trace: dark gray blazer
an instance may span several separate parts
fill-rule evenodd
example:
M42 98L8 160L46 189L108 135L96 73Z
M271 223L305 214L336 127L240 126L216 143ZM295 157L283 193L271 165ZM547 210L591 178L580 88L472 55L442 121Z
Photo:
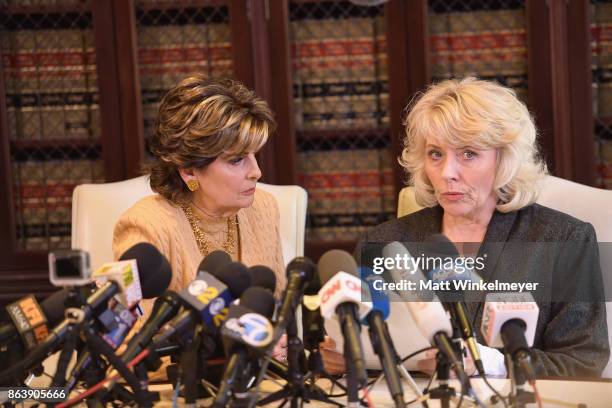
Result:
M497 280L509 282L540 282L543 293L548 293L549 301L542 301L546 296L536 296L540 311L534 344L534 362L538 376L576 376L599 377L608 362L610 353L601 273L595 232L591 224L583 222L568 215L535 203L518 211L507 213L494 212L479 253L489 247L486 267L479 273L486 282ZM430 236L441 232L443 209L437 206L386 222L367 231L358 244L355 255L359 258L365 242L423 242ZM465 305L473 319L474 328L479 337L483 310L483 302L469 302ZM520 254L507 248L518 247L517 243L529 243L530 250ZM481 337L479 343L485 344Z

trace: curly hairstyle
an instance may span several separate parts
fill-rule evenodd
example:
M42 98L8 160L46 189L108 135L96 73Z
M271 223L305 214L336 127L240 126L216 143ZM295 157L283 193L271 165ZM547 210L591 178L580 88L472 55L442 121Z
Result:
M405 122L406 136L404 140L404 147L399 161L409 175L409 184L414 186L417 203L428 208L437 204L433 187L426 175L424 168L426 156L425 150L427 137L433 137L454 147L471 146L484 149L491 148L498 150L498 159L494 184L494 189L498 199L497 209L501 212L508 212L520 209L535 202L539 193L539 181L547 172L546 166L539 154L536 139L536 130L533 120L526 107L517 97L513 90L493 82L469 77L461 80L452 79L430 86L427 91L415 99Z
M192 168L204 168L220 156L228 157L258 151L266 142L269 134L275 130L276 126L273 115L266 102L258 97L239 82L231 79L215 79L207 78L202 75L195 75L185 79L166 93L161 102L156 122L155 132L150 141L150 149L154 159L147 169L150 174L150 183L152 189L170 201L178 203L187 201L191 193L180 176L179 169Z

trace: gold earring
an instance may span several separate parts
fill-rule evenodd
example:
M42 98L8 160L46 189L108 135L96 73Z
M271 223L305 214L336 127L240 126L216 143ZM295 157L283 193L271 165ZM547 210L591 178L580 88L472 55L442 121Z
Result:
M198 180L192 179L186 182L188 189L192 192L197 191L199 188L199 184Z

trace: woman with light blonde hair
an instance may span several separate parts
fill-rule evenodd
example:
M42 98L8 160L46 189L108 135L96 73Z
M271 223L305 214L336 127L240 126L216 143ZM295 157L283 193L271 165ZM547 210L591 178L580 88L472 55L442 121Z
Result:
M399 161L406 170L417 201L424 209L373 228L365 233L355 251L362 265L369 266L368 244L402 241L413 255L420 254L433 237L444 234L459 257L481 257L484 267L460 278L486 282L535 283L537 288L532 293L540 308L532 354L536 374L543 376L600 376L609 358L606 314L596 235L592 225L535 203L547 169L538 152L535 126L527 109L512 90L496 83L472 78L447 80L433 85L409 106L403 152ZM485 371L489 374L503 375L507 374L503 353L487 346L479 331L483 315L484 293L478 293L477 300L466 304L475 330ZM343 370L342 357L328 351L323 353L327 367L334 371ZM436 365L432 356L418 362L421 370L431 372ZM443 275L426 271L428 279L448 279Z
M501 212L514 211L534 203L538 195L538 183L547 172L545 164L539 156L536 141L536 130L532 119L525 105L518 100L513 90L491 82L467 78L463 80L449 80L432 87L414 105L406 119L406 137L400 163L410 176L410 184L414 186L417 203L428 208L439 202L436 190L427 175L426 166L429 157L425 150L435 141L457 150L468 146L482 150L493 150L495 154L495 176L493 183L497 209Z

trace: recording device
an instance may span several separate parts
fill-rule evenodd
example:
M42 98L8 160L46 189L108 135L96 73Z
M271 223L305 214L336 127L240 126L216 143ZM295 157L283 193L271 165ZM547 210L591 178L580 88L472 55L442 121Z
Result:
M240 303L231 305L228 318L221 328L221 333L224 350L228 358L215 401L212 407L219 408L225 407L232 396L233 389L242 381L241 388L246 387L245 380L251 377L252 367L256 362L257 358L264 355L267 348L271 343L273 338L273 327L269 320L272 316L275 302L272 293L267 289L260 287L251 287L245 291L240 298Z
M530 293L492 293L487 295L483 315L481 330L487 344L491 347L504 349L516 366L520 368L529 381L535 381L535 372L531 363L531 352L529 348L533 346L539 313L539 308Z
M456 353L451 343L452 331L451 324L442 305L438 302L408 302L407 306L412 316L424 337L437 346L440 352L443 353L450 363L462 385L465 390L469 389L469 379L462 367L462 362Z
M56 250L48 254L49 274L50 281L54 286L61 287L86 285L91 282L91 270L89 252L77 249L72 250Z
M39 304L31 295L25 297L15 302L7 307L7 312L11 317L12 322L0 325L0 347L4 346L8 344L18 337L22 337L25 346L38 344L40 337L36 337L36 332L31 334L35 336L35 339L23 339L24 334L37 328L43 325L42 320L47 328L52 327L61 322L64 316L63 311L65 302L68 296L68 292L63 289L55 292ZM17 325L12 315L23 315L18 318L19 322ZM9 308L15 309L15 311L8 311Z
M13 322L14 326L17 330L23 342L27 349L31 349L44 340L48 336L49 330L47 324L47 319L41 307L32 294L10 304L6 308L7 313Z
M43 342L39 344L29 352L25 359L5 370L0 373L0 384L12 377L21 375L33 366L39 363L57 348L70 332L72 327L89 321L93 317L97 317L105 311L109 300L121 290L121 285L114 280L109 280L91 294L80 308L73 307L65 309L63 301L61 305L56 303L58 298L67 299L59 294L52 299L54 308L58 309L51 314L56 314L58 310L64 312L65 318L53 328ZM127 256L136 259L140 272L139 278L142 283L142 293L152 297L160 296L159 289L165 290L164 284L171 280L171 272L168 262L156 248L149 244L137 244L128 250L122 257Z
M160 346L173 336L179 336L193 328L195 324L201 321L205 324L208 332L213 333L226 319L230 303L239 298L242 294L251 284L251 277L247 268L238 262L232 262L221 267L214 274L207 272L200 272L194 281L178 294L182 303L185 307L177 316L162 327L160 332L153 339L153 346ZM217 270L216 266L210 267L206 269Z
M68 292L62 289L55 292L40 303L33 304L31 295L17 301L7 307L7 313L11 316L18 316L17 325L14 318L7 322L0 325L0 367L10 367L22 361L29 351L45 340L50 329L60 322L64 317L63 311L65 302L68 297ZM16 375L4 377L0 384L7 384L15 381Z
M389 314L386 320L391 339L400 338L404 340L395 344L399 357L407 356L430 345L429 340L423 337L406 307L407 302L414 301L432 301L437 300L433 291L425 291L393 290L389 289L384 292L389 298ZM372 265L373 257L383 256L387 258L404 257L412 257L403 244L393 241L382 248L378 247L361 256L362 264L368 268ZM426 280L422 272L418 268L415 272L405 269L388 268L388 273L380 276L391 282L399 282L406 280L414 282L417 286L419 280ZM379 358L370 346L369 334L364 330L361 340L364 346L364 354L368 368L375 369L382 369ZM325 328L327 333L336 343L336 349L341 352L343 345L343 339L337 322L333 320L325 320ZM414 370L418 369L417 363L420 358L416 355L402 364L409 369ZM412 333L406 337L404 333Z
M189 284L185 289L180 292L181 299L185 305L197 311L201 319L206 326L210 328L219 327L226 318L230 303L237 299L251 284L251 279L248 269L242 264L238 262L233 262L222 267L215 275L207 272L200 272L194 281Z
M291 261L287 267L287 285L283 294L281 303L278 309L275 324L274 342L278 341L289 324L294 319L296 307L303 297L303 292L305 287L315 274L316 267L307 257L297 257Z
M112 280L120 285L119 293L115 297L116 300L127 308L130 309L136 305L142 298L142 292L139 277L138 265L135 259L106 263L92 273L92 278L100 285Z
M124 252L119 259L119 261L134 259L137 261L138 278L140 283L142 298L147 299L155 298L161 295L169 286L172 278L172 271L167 259L159 251L153 244L142 242L134 245Z
M402 268L394 267L388 270L393 281L397 283L405 281L412 282L415 287L420 289L415 291L399 290L395 292L406 302L415 301L439 301L433 291L421 288L421 282L426 282L427 279L421 270L415 265L414 270L410 270ZM383 257L387 259L395 259L399 257L401 259L409 259L413 257L404 245L397 240L388 244L383 248L382 253Z
M321 301L321 313L325 319L338 318L344 339L345 356L358 387L364 386L367 381L367 377L363 347L361 343L360 335L361 327L359 321L371 311L371 303L361 301L369 298L366 287L361 285L361 280L357 276L357 266L355 261L349 253L339 250L332 250L325 253L320 259L318 265L320 279L323 285L319 293ZM362 297L362 290L367 295Z
M155 299L153 308L149 317L137 333L130 340L124 352L121 357L124 362L129 362L144 349L148 345L155 334L157 333L161 326L175 316L178 312L181 306L181 302L179 296L174 292L169 290Z
M456 301L452 302L442 302L449 311L469 350L476 368L481 376L485 376L484 366L480 354L472 325L464 305L462 301ZM426 240L425 245L433 249L438 256L450 257L455 259L459 258L459 254L456 248L444 234L434 234ZM451 280L457 279L467 272L459 273L451 270ZM447 274L447 271L437 271L433 270L429 272L432 280L436 279L434 275L437 273ZM466 275L463 279L471 279L471 277Z

